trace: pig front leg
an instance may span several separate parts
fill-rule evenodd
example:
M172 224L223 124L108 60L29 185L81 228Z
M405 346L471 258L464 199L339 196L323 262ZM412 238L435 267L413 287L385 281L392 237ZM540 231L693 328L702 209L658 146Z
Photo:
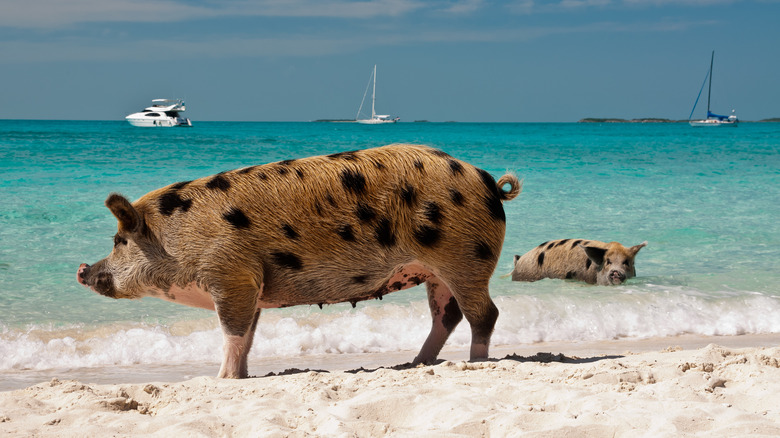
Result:
M257 302L258 292L252 294L232 296L228 299L215 300L216 310L223 333L223 358L218 377L223 378L248 378L248 354L252 345L253 339L260 313L260 309L257 308Z
M435 361L444 344L463 316L459 306L452 294L448 286L435 277L431 277L426 282L429 304L433 321L431 330L417 357L414 359L413 364L430 364Z

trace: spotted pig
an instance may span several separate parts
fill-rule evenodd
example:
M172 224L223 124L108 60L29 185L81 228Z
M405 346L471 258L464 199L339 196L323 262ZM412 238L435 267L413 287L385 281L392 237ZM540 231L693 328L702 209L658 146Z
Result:
M634 261L636 255L640 249L647 245L647 241L629 248L617 242L607 243L593 240L571 239L562 239L543 243L522 256L515 255L514 260L514 268L511 274L513 281L536 281L544 278L573 279L583 281L591 284L608 285L622 284L625 280L636 276Z
M505 215L502 202L516 197L522 188L516 176L504 175L496 182L489 173L432 148L412 145L390 146L279 162L230 171L192 181L179 182L151 192L132 203L119 194L111 194L104 202L119 222L111 254L93 265L81 264L76 277L80 283L110 298L137 298L152 296L186 305L215 310L224 335L224 355L218 377L237 378L247 377L247 357L261 309L301 305L319 305L382 298L385 294L425 283L433 321L431 330L414 363L432 363L451 332L464 316L472 328L471 360L485 359L498 311L489 295L488 284L502 247L505 230Z

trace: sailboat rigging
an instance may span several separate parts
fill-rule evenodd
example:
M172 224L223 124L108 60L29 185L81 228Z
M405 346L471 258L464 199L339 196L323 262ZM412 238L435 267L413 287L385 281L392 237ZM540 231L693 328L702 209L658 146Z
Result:
M367 86L356 117L356 122L363 124L378 124L395 123L401 118L397 117L393 118L389 115L378 115L375 111L376 89L376 66L375 64ZM370 88L373 80L371 115L370 119L361 119L360 117L369 86Z
M689 116L689 124L695 127L714 126L731 126L736 127L738 124L738 120L735 114L735 110L732 110L732 114L728 116L719 115L711 112L710 109L710 104L712 85L712 76L714 60L714 50L712 51L710 68L707 74L697 97L690 115ZM690 120L695 110L704 87L705 83L709 83L707 101L707 115L706 119L694 120Z

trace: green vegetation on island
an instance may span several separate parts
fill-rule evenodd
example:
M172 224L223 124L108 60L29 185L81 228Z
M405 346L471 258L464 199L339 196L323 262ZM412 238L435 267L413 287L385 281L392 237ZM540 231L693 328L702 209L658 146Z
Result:
M578 123L675 123L686 122L686 120L674 120L662 118L641 118L633 119L611 118L584 118L580 120L579 119Z

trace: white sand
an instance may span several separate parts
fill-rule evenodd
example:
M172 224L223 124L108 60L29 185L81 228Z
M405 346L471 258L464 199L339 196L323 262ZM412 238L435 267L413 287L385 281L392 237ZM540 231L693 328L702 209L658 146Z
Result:
M97 371L104 378L112 375L115 383L82 383L76 380L53 379L24 389L0 392L0 435L5 436L303 436L592 436L596 437L677 436L780 436L780 335L721 338L672 338L644 341L619 341L577 345L557 344L494 348L491 356L504 358L480 363L461 362L463 352L445 351L441 357L453 359L431 366L412 368L376 368L378 362L388 365L403 363L400 355L356 355L350 358L370 369L359 371L316 357L307 367L324 371L289 372L283 375L232 381L203 376L177 382L123 383L134 377ZM267 372L268 364L250 363L250 372ZM295 359L295 367L306 363L307 356ZM94 381L82 369L80 381ZM506 356L514 350L520 356Z

